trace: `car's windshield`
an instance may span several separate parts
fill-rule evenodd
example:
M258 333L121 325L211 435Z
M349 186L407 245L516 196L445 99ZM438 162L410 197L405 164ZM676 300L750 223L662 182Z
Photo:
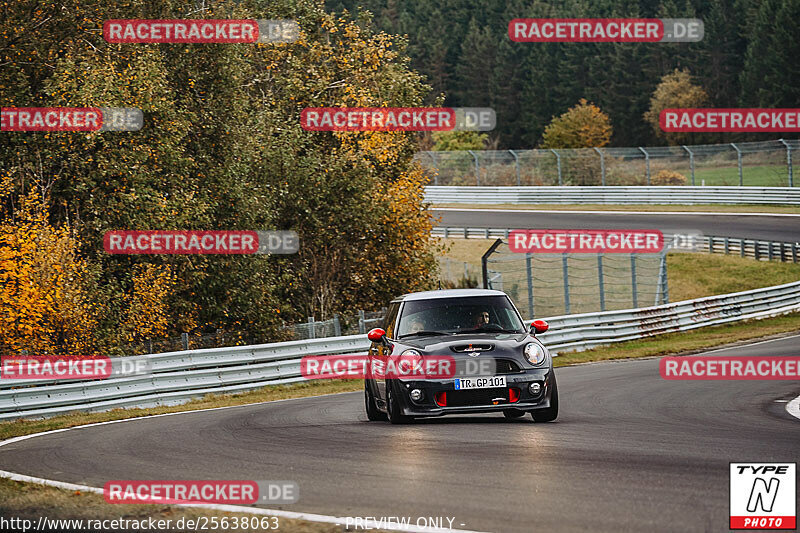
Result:
M524 326L515 310L506 296L481 296L457 298L444 298L406 301L402 309L402 314L398 330L398 337L413 335L421 336L439 333L446 334L471 333L487 332L524 333Z

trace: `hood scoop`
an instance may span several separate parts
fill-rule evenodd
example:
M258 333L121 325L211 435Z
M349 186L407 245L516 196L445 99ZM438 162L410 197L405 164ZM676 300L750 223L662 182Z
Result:
M475 343L473 344L463 344L451 346L451 350L457 353L475 352L479 352L490 351L494 349L494 345L485 343Z

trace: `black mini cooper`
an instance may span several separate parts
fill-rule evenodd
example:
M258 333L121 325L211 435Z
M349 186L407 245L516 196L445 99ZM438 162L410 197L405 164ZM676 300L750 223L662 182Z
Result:
M368 377L365 381L365 406L368 419L372 421L388 419L391 423L406 423L414 418L453 414L501 412L508 418L516 418L530 412L534 421L547 422L555 420L558 414L558 390L551 357L547 349L534 335L546 331L549 325L542 320L534 320L528 330L510 298L501 291L477 289L431 291L407 294L392 301L389 305L383 328L370 330L368 337L371 342L369 357L371 364L385 364L397 357L425 362L425 358L445 359L453 364L450 374L401 376L397 373L389 377Z

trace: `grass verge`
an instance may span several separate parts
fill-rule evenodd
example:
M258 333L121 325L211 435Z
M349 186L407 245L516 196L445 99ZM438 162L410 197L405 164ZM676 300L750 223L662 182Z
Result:
M634 205L580 204L468 204L444 203L434 205L431 209L442 208L487 209L506 210L510 209L521 210L594 211L636 211L659 212L709 212L732 213L764 213L787 214L800 214L800 206L776 205L725 205L711 204L689 205L652 205L648 204Z

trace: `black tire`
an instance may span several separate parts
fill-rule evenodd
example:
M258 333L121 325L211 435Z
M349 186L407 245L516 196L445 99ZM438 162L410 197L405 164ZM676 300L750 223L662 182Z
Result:
M550 401L550 407L545 409L535 410L531 412L532 417L535 422L552 422L558 417L559 407L558 392L557 383L554 376L553 383L553 389Z
M387 415L379 410L376 405L374 397L368 385L368 383L365 379L365 410L369 421L383 421L387 420Z
M525 415L525 411L522 411L514 409L506 409L503 411L503 415L508 419L514 419L519 418Z
M395 399L397 393L391 381L387 381L386 384L387 406L388 419L391 424L407 424L413 419L401 413L399 404Z

